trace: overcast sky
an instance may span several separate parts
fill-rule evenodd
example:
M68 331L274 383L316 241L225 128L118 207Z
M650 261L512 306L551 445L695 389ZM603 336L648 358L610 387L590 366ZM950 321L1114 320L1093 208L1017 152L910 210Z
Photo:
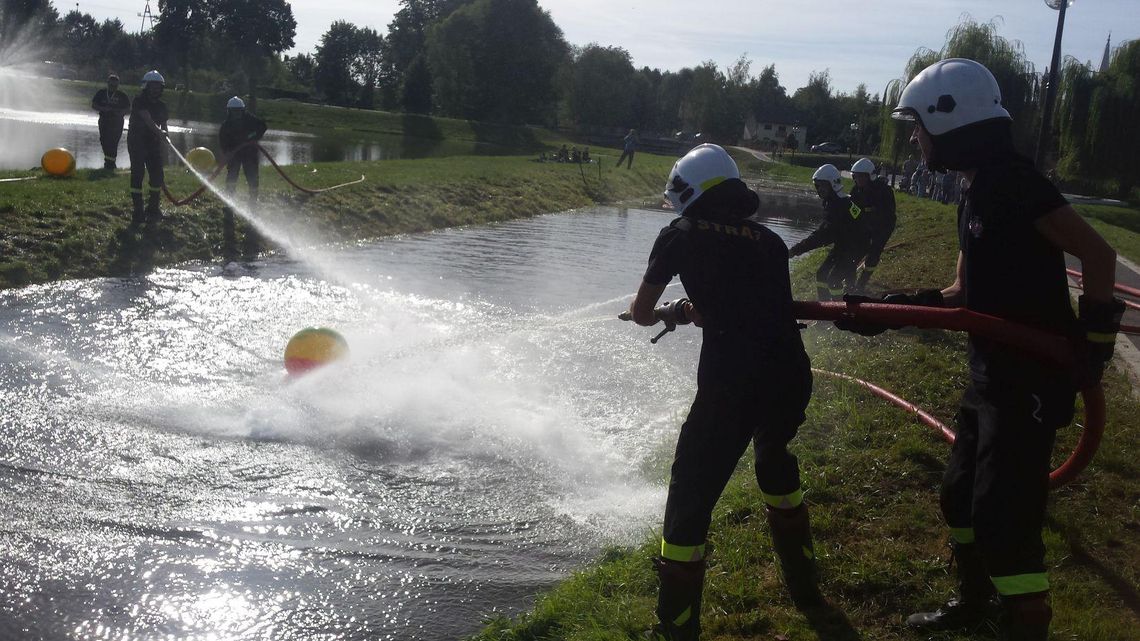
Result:
M1057 14L1040 0L811 0L538 0L550 12L570 43L582 46L591 42L624 47L632 54L635 65L674 70L712 60L724 69L744 53L753 60L753 75L772 62L789 94L806 83L811 72L829 69L835 89L849 92L862 82L871 93L881 93L887 82L903 74L905 63L918 47L941 48L948 31L965 12L980 21L1001 20L1000 35L1022 42L1030 60L1042 71L1050 64ZM1113 44L1140 37L1140 0L1078 0L1067 10L1063 53L1099 65L1106 38L1111 30ZM341 19L385 33L398 4L398 0L291 0L298 26L295 52L311 53L331 23ZM80 10L100 18L119 17L130 30L138 30L145 0L98 0L92 3L79 2ZM54 4L62 14L74 7L58 0ZM151 10L157 10L157 0L151 0Z

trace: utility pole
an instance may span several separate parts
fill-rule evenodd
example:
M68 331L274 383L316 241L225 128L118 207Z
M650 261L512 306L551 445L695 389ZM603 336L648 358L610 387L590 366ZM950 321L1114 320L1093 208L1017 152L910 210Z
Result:
M1056 88L1064 22L1067 7L1071 0L1044 0L1049 7L1059 11L1054 47L1050 66L1047 72L1045 103L1042 112L1042 119L1035 156L1035 164L1039 170L1043 170L1044 161L1052 142L1052 130L1053 108L1056 95Z
M137 14L137 16L141 17L140 34L144 33L147 29L146 25L148 20L150 21L150 27L154 28L155 17L151 10L149 0L147 0L143 12Z

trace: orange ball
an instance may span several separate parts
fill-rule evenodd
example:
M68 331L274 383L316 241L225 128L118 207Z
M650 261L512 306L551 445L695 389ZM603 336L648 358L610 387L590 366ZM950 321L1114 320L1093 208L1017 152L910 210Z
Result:
M62 148L54 148L45 152L41 158L41 166L46 173L50 175L59 177L66 176L72 176L75 174L76 162L74 155L66 149Z
M326 328L305 328L293 336L287 344L285 352L285 367L290 375L300 375L348 356L348 346L343 336L333 330Z

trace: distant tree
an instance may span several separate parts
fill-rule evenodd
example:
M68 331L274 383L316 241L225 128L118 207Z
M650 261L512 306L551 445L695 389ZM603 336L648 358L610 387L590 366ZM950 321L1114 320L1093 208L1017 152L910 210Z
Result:
M13 63L30 61L23 58L35 58L33 44L38 44L41 38L54 29L59 19L59 15L49 0L0 0L0 62Z
M556 82L558 71L568 55L568 49L561 32L548 13L539 7L536 0L476 0L457 9L431 29L427 40L428 63L433 79L435 102L445 114L474 119L514 123L551 121L554 117L557 103Z
M314 87L314 80L316 65L313 56L301 53L291 57L285 55L283 62L294 82L302 86L309 88Z
M385 51L385 62L391 71L387 80L394 88L398 87L405 109L414 113L428 113L431 108L430 88L432 84L426 58L427 33L430 27L449 15L463 4L468 4L472 0L400 0L401 6L388 26ZM416 77L409 78L414 73Z
M619 47L603 47L593 43L584 47L572 64L571 81L569 92L569 115L576 123L624 127L642 125L633 121L633 111L637 73L632 64L632 59L628 51Z
M408 113L427 114L432 111L432 80L425 54L416 57L405 71L401 88L400 103Z
M383 59L384 47L384 39L376 30L369 28L362 28L357 30L356 39L356 52L351 64L351 70L354 78L361 86L361 94L357 104L364 108L373 109L376 91L386 74L386 67Z
M1072 59L1068 60L1062 77L1061 98L1058 113L1062 133L1060 139L1061 159L1058 167L1063 175L1097 181L1115 183L1115 194L1121 198L1130 198L1133 188L1140 183L1140 129L1135 125L1136 114L1140 113L1140 40L1123 43L1113 51L1109 67L1102 73L1094 73L1091 68Z
M351 23L342 20L334 22L322 37L314 58L316 68L314 76L315 89L330 102L344 106L352 104L353 97L359 93L359 85L353 76L352 69L359 47L358 28Z
M794 134L795 133L789 133L786 138L784 142L785 148L793 150L797 149L799 144L798 140Z
M222 37L237 54L239 66L250 80L249 90L252 108L256 108L256 85L269 56L279 54L293 46L296 29L296 22L289 4L286 0L212 0L210 5L213 29Z
M840 137L849 123L838 112L837 106L833 98L830 71L825 70L821 72L814 71L810 74L808 84L796 90L792 97L792 103L803 119L802 123L817 141L830 141Z
M59 27L63 40L62 50L66 52L64 57L69 64L76 65L82 65L90 63L93 59L102 57L102 51L98 51L99 39L99 25L93 16L74 10L64 16L60 23Z
M209 29L211 17L206 0L158 0L159 19L153 30L154 37L163 44L164 57L167 66L176 69L182 77L185 88L190 89L190 77L192 53L201 50L205 35Z

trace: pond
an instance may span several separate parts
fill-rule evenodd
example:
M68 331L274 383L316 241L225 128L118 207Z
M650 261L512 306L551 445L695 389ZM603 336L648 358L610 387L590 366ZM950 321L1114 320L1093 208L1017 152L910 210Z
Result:
M653 346L650 330L616 320L637 288L653 238L670 217L661 211L600 208L479 227L405 236L323 250L318 271L312 256L274 257L234 272L210 264L163 269L142 278L69 281L0 292L0 543L0 638L293 640L317 638L449 641L474 632L491 612L513 614L530 606L534 596L613 544L638 544L657 527L665 498L660 469L693 394L700 331L686 326ZM285 378L280 356L290 336L305 326L332 326L348 337L351 359L294 381ZM765 221L790 243L807 234L810 221L774 216ZM789 207L766 198L780 214Z

